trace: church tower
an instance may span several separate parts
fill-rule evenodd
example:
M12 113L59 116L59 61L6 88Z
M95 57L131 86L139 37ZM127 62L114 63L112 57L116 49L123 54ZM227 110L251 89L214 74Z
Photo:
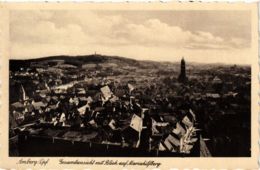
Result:
M185 83L187 80L186 73L186 69L185 62L184 58L182 58L181 63L181 67L180 74L178 78L178 81L182 83Z

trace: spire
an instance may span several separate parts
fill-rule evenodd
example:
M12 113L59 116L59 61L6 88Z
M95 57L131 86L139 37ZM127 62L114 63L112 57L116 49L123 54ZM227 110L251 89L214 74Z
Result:
M21 84L20 92L20 96L21 96L20 100L24 101L28 99L28 98L24 89L23 85Z
M183 58L182 56L181 63L184 63L185 64L184 56Z
M23 85L21 85L22 99L23 101L26 100L26 95Z

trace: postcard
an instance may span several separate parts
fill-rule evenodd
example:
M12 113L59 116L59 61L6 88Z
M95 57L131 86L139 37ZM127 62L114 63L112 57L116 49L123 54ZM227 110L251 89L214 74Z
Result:
M0 153L0 167L6 169L51 169L168 169L172 168L227 169L256 169L258 165L258 90L258 20L257 3L174 3L167 3L17 3L0 3L0 64L1 78Z

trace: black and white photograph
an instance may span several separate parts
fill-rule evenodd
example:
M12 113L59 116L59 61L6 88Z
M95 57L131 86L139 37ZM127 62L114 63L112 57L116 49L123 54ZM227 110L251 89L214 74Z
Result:
M189 10L123 9L110 10L93 8L85 10L81 9L74 10L70 9L54 10L50 9L30 10L10 10L9 15L9 35L10 41L9 80L9 128L8 151L10 157L131 157L185 157L251 157L252 89L252 37L251 10Z

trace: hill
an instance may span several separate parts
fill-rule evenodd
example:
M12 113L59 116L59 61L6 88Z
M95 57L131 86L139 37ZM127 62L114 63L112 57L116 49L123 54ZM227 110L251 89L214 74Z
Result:
M30 67L32 63L37 63L42 65L49 66L50 62L55 65L55 62L62 61L66 64L72 65L78 67L80 67L85 64L98 64L113 63L119 66L125 66L146 67L157 67L155 66L159 63L158 62L150 61L140 61L132 59L116 56L110 56L94 54L94 55L73 56L67 56L63 55L57 56L51 56L39 58L31 59L19 60L13 59L15 60L10 60L10 70L16 70L21 67Z

